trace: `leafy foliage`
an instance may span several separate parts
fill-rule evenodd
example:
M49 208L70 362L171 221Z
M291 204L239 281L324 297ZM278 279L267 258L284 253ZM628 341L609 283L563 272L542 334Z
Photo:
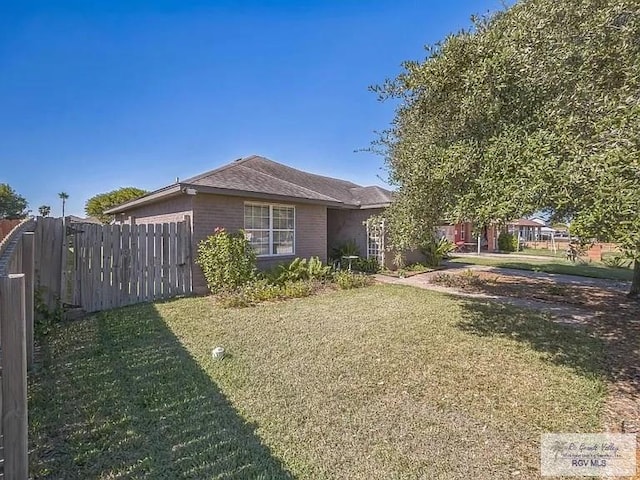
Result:
M365 273L378 273L381 268L380 264L376 258L372 257L367 259L363 258L359 258L352 263L352 270L354 270Z
M51 211L51 207L48 205L40 205L42 206L38 207L38 211L40 215L41 216L45 217L49 216Z
M275 279L276 283L283 284L290 281L294 282L301 280L324 280L330 276L331 271L331 267L323 265L322 261L317 257L312 257L308 260L299 258L294 259L290 264L279 266L277 276Z
M570 219L572 228L580 237L616 241L636 260L640 260L640 122L638 59L640 54L640 12L631 0L578 0L566 3L549 0L522 1L492 16L476 19L473 29L462 31L427 49L429 58L421 62L405 62L403 72L395 79L373 89L384 99L392 98L398 102L394 123L378 142L387 159L391 181L399 187L388 217L393 246L419 245L423 234L443 219L454 222L470 220L479 225L505 221L545 209L557 220ZM631 292L640 293L640 263L636 261L637 273Z
M85 205L85 210L86 214L97 218L104 223L108 223L113 219L113 215L108 215L104 213L105 211L122 204L128 201L136 199L148 193L147 191L133 187L124 187L111 191L95 195L88 200Z
M601 260L607 266L611 268L628 268L630 263L631 263L631 259L628 258L623 255L619 254L616 254L608 256L603 256Z
M271 283L266 279L261 279L250 282L236 292L232 292L224 293L218 296L217 301L222 307L230 308L249 307L263 302L272 301L284 300L292 298L300 298L308 296L313 293L315 285L313 281L287 281L282 284L275 284Z
M507 252L514 252L518 250L518 238L516 235L506 232L501 232L498 237L498 247L500 251Z
M428 267L436 267L440 265L443 259L447 258L449 254L455 250L455 245L447 239L443 237L438 239L432 236L432 237L422 244L420 248L421 253L425 256L425 262Z
M345 242L344 243L333 248L331 253L331 257L339 261L343 256L360 256L360 250L355 240L352 239Z
M211 293L234 292L255 278L256 264L256 254L242 231L235 233L229 233L223 228L216 228L213 235L201 241L198 247L198 253L196 262L201 268Z
M27 210L28 203L25 198L20 195L8 184L4 183L0 183L0 219L18 219L25 218L27 215L26 208Z
M341 289L349 289L365 287L370 285L374 282L370 277L364 274L350 271L346 270L340 270L335 273L335 280L338 285Z

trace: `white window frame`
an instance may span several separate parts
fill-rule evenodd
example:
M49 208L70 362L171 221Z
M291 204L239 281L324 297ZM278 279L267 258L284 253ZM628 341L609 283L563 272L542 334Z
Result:
M258 254L257 258L295 256L296 248L296 210L295 205L285 204L277 204L258 202L245 202L243 209L245 236L247 231L266 232L268 233L269 241L269 254ZM244 207L251 206L269 207L269 229L263 229L247 228L246 223L246 216ZM288 208L293 210L293 229L273 229L273 208ZM293 249L292 253L274 253L274 232L293 232Z

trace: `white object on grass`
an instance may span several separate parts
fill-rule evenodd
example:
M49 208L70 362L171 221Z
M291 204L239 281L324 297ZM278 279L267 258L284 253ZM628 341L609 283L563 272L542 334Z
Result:
M212 357L219 360L223 358L225 353L225 351L223 347L218 346L212 350Z

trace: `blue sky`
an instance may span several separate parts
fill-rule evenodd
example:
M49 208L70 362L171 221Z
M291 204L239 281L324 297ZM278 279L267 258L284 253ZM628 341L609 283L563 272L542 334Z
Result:
M470 24L470 15L500 9L501 1L478 0L422 1L415 0L203 1L39 1L19 0L0 2L0 182L8 183L28 200L34 212L42 204L52 205L54 215L60 215L59 191L69 193L67 213L83 215L85 201L93 195L127 185L151 190L251 154L260 154L297 168L367 184L384 184L379 177L386 178L382 157L362 151L393 119L393 105L381 103L366 88L399 74L402 61L424 59L424 47Z

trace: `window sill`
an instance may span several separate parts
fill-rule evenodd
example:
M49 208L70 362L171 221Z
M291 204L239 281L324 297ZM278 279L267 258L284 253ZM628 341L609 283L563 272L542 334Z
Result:
M257 255L256 257L258 260L263 259L279 258L286 257L295 257L296 253L288 253L286 254L282 254L262 255Z

